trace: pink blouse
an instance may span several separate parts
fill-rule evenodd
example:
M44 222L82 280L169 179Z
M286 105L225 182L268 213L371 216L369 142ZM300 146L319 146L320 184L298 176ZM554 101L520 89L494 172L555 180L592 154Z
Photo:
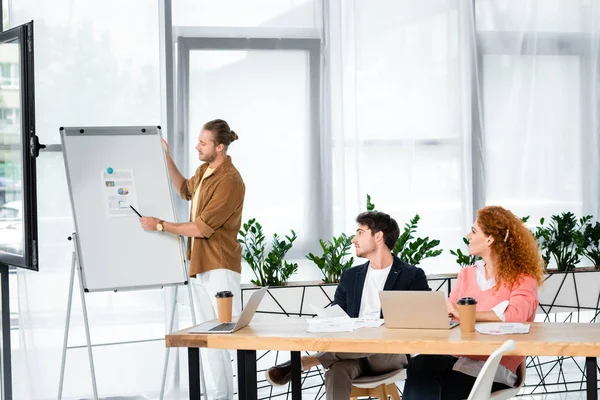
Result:
M477 266L464 267L460 272L456 283L449 297L449 301L455 305L459 298L466 297L474 297L477 301L476 311L491 311L494 307L507 300L508 304L503 314L505 322L530 322L534 321L537 307L539 302L537 292L538 288L538 284L536 279L528 275L523 275L514 286L512 289L503 286L499 288L495 287L484 290L481 289L477 281ZM525 357L519 356L504 356L499 363L515 373L518 367ZM468 358L485 361L488 357L487 355L477 356L468 355Z

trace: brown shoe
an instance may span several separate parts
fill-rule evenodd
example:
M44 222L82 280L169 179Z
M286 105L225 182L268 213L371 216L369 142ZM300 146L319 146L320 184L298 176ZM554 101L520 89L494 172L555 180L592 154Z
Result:
M265 378L271 385L276 386L281 386L287 384L291 379L291 362L287 360L287 362L277 365L268 369L265 373Z

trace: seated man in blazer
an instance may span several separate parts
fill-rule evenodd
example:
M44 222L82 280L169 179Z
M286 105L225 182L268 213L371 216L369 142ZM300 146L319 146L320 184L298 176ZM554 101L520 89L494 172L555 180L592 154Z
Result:
M363 212L356 219L358 226L353 242L357 256L368 259L368 263L350 268L343 273L335 293L334 303L340 306L350 317L369 318L374 319L381 318L381 306L379 296L380 290L413 290L430 291L424 271L402 261L390 252L400 235L398 223L387 214L380 212ZM352 387L352 380L361 375L377 375L406 367L407 363L406 355L391 354L340 353L328 352L302 357L302 369L307 370L320 364L328 370L325 374L326 399L349 399ZM266 371L266 380L273 385L285 385L291 380L291 366L288 362L272 367Z

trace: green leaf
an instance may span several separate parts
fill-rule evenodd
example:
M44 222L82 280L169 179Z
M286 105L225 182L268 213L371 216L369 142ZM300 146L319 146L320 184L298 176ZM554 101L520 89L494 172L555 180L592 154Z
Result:
M367 195L366 206L367 211L371 211L375 212L375 206L371 201L371 197L368 193Z
M317 256L311 253L306 257L314 262L321 271L323 275L323 282L328 283L338 282L343 271L351 267L354 261L352 257L348 260L345 259L350 252L351 242L354 236L348 236L343 233L338 237L333 237L331 241L326 242L322 239L319 240L323 253L322 256Z

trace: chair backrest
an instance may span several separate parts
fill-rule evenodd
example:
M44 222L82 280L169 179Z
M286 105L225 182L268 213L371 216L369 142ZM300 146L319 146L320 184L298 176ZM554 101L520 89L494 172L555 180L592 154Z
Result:
M522 360L524 361L518 366L517 371L517 379L515 383L515 387L522 388L524 385L526 374L526 360Z
M491 391L496 372L501 359L505 352L515 350L516 344L514 340L507 340L496 350L492 353L485 363L476 380L468 398L468 400L473 400L490 399Z

